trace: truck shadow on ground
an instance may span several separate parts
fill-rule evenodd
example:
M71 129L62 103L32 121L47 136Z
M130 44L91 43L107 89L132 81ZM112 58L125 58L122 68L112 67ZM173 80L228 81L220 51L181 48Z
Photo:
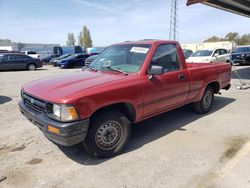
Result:
M12 101L12 98L5 96L1 96L0 94L0 105L8 102Z
M236 65L236 69L238 74L242 79L246 79L250 80L250 66L246 66L246 67L239 69ZM232 78L234 79L238 79L237 75L236 75L235 71L233 71L232 74ZM231 69L233 70L235 69Z
M188 105L183 107L170 111L160 115L141 122L134 125L131 131L131 137L129 142L127 146L121 155L122 155L140 148L145 145L151 142L178 130L180 131L184 131L187 129L183 128L190 123L199 119L207 115L198 114L192 110L192 105ZM72 160L78 163L86 165L97 165L108 160L115 159L113 158L105 159L91 158L84 149L81 144L72 147L68 147L58 146L63 153ZM226 106L235 101L236 99L217 96L215 98L213 107L209 113L209 114L214 113L219 110Z

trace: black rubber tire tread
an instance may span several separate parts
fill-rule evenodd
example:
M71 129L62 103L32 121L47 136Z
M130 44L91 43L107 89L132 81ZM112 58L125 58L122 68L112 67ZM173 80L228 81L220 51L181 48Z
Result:
M195 102L193 106L194 106L194 110L199 113L202 114L208 113L210 110L213 103L214 97L214 89L210 86L208 86L205 91L201 100L202 101L196 102ZM203 101L205 94L207 91L211 91L212 93L212 100L211 105L207 108L206 109L203 105Z
M91 117L90 127L86 137L83 144L88 153L93 157L105 158L112 157L119 154L122 150L128 141L130 136L130 123L127 117L121 112L112 110L113 111L107 111L97 114L92 118ZM120 142L114 149L110 150L103 150L97 146L96 142L95 141L95 135L100 125L101 125L107 121L111 121L109 120L117 121L122 125L123 131L123 136Z

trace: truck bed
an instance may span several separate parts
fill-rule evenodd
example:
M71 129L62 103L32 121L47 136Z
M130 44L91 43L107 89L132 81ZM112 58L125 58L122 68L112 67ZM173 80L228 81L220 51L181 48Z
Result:
M219 62L221 63L186 63L188 72L189 70L190 82L190 93L189 98L191 99L194 97L196 97L197 93L196 91L202 91L202 88L206 88L206 84L216 80L219 81L220 87L220 89L225 88L230 83L231 75L231 65L228 63Z

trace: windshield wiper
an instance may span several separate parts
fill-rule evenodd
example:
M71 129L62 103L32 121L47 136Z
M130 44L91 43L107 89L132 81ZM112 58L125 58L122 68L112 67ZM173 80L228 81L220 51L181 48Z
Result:
M96 72L99 71L93 67L89 65L85 65L86 67Z
M111 66L107 66L106 68L108 68L108 69L116 71L124 74L124 75L128 75L128 73L122 70Z

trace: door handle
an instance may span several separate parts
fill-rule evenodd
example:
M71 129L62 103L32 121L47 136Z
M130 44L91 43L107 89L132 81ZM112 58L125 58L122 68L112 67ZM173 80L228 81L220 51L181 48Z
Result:
M185 74L179 74L179 80L185 80Z

